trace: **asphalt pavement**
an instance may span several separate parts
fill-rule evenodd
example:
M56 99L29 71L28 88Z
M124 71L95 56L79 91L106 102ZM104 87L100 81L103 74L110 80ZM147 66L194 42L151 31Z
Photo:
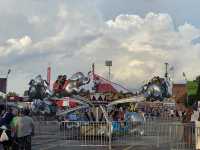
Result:
M72 141L62 139L57 137L58 136L50 135L36 135L32 140L32 150L109 150L109 147L107 146L97 146L99 145L93 146L89 146L81 145L79 142L81 141L70 140ZM145 141L139 140L141 141L132 141L136 143L129 145L118 145L117 142L110 148L113 150L151 150L157 150L156 146L145 144Z

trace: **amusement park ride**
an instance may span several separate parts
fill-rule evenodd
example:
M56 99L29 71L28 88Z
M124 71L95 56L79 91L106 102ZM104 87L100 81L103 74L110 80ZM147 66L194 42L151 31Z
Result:
M33 113L38 114L45 114L51 116L60 116L65 117L76 112L79 112L79 117L74 118L72 117L68 117L67 120L92 121L110 121L109 114L114 109L120 105L121 107L126 104L132 104L136 108L138 103L146 101L162 101L170 96L169 88L170 86L170 81L166 73L165 78L156 77L152 78L149 82L144 85L135 93L131 92L122 86L118 84L112 82L100 76L95 73L94 64L92 67L92 71L88 72L87 77L81 72L74 73L68 80L66 75L59 75L56 81L54 82L52 91L50 88L50 68L48 68L48 76L46 81L39 75L34 79L32 79L29 83L28 97L32 102L32 109ZM120 90L116 89L120 87Z
M112 128L112 133L118 133L122 131L127 131L132 133L136 131L136 132L140 134L144 134L143 130L140 125L145 122L144 116L140 113L135 111L139 104L147 102L152 102L157 101L162 102L170 97L170 90L171 82L166 69L166 73L164 78L154 77L145 84L135 93L130 92L129 90L118 84L112 82L106 79L95 73L95 69L93 64L92 69L93 70L88 72L87 76L80 72L75 73L69 78L65 75L59 75L57 79L53 84L52 90L50 84L51 68L49 67L47 72L47 80L43 79L41 75L37 76L29 82L29 89L24 93L27 93L27 100L31 103L31 107L29 106L33 115L37 119L43 116L45 120L48 119L58 119L65 122L69 121L69 123L76 123L78 127L80 121L85 124L80 125L83 126L93 131L93 128L100 133L104 135L108 135L108 130L107 125ZM98 122L105 124L101 128L94 126L94 123L100 123ZM138 129L131 130L133 125ZM88 122L93 124L88 128L88 123ZM96 137L96 133L92 132L90 133L95 135Z

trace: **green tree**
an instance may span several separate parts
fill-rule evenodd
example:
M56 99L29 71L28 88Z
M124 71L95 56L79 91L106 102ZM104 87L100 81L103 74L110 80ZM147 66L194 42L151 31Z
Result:
M197 100L200 100L200 76L198 76L197 75L196 80L198 84L198 85L196 96Z
M186 102L186 106L191 106L196 103L198 102L196 101L200 101L200 75L198 76L197 76L195 81L197 82L197 89L196 93L192 95L188 95L188 101Z
M16 96L20 96L15 92L11 92L13 91L9 92L6 94L6 97Z

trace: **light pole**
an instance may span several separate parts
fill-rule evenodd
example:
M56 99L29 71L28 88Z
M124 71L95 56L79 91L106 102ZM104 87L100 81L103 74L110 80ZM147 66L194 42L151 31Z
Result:
M187 86L187 81L188 83L187 77L184 71L183 74L182 74L184 78L186 83L186 88ZM187 91L187 106L189 101L188 93Z
M11 68L10 70L9 68L6 76L6 94L5 92L6 96L6 112L7 110L7 89L8 77L11 72Z
M169 65L166 61L165 66L165 78L168 79L168 65Z
M111 71L112 61L110 60L106 60L105 62L105 66L107 66L109 70L108 74L108 78L109 82L111 82ZM109 91L111 95L111 90L112 90L110 86L109 87ZM111 83L109 83L109 84L110 84Z
M112 61L110 60L106 60L105 62L105 66L107 66L109 70L108 76L108 80L111 81L111 71Z

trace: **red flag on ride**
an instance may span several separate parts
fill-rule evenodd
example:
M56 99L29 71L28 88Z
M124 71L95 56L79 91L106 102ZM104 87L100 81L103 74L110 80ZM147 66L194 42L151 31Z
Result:
M7 78L0 78L0 92L5 93L6 93L7 87Z

